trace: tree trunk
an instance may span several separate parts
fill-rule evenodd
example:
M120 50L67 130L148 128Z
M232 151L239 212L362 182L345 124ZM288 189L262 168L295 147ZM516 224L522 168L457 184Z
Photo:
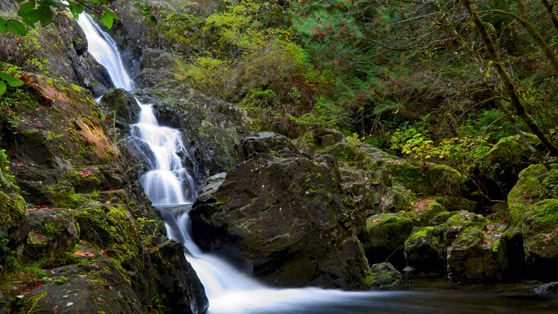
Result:
M536 29L528 19L526 8L523 0L516 0L516 4L518 8L519 15L521 23L525 29L533 38L537 43L543 51L547 58L550 62L553 69L556 74L558 74L558 59L552 48L549 46L544 38Z
M519 97L511 78L501 62L499 54L492 39L474 6L473 5L471 0L461 0L466 9L474 22L483 42L487 49L489 56L501 79L512 104L515 109L517 114L529 127L534 134L540 139L542 143L550 152L554 156L558 157L558 148L551 142L548 139L532 118L526 111Z
M552 4L547 0L541 0L546 9L549 14L553 25L556 30L557 32L558 30L558 15L555 14L553 10L553 2Z

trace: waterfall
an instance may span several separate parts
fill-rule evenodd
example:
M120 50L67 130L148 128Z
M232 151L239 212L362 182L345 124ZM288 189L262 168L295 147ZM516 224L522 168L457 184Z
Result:
M85 13L81 13L77 21L79 25L85 33L88 44L88 52L102 65L106 68L115 87L124 89L131 92L134 88L134 85L123 65L121 57L116 45L111 37L105 32L93 21L89 15Z
M152 168L140 177L140 182L153 206L159 210L165 223L169 238L183 243L189 253L186 257L193 267L205 288L210 304L209 313L236 312L275 313L279 310L278 303L289 313L299 312L301 302L313 304L321 300L333 302L346 298L347 292L329 291L314 288L298 289L273 289L267 287L239 271L218 257L202 253L193 241L189 232L190 223L188 213L196 196L196 187L193 179L184 165L179 153L187 154L179 131L159 125L153 111L153 105L138 102L140 109L139 121L132 126L131 135L146 144L153 154L155 162ZM134 85L123 65L117 48L112 38L97 25L85 12L79 15L78 23L84 31L88 42L88 50L100 64L106 68L115 86L129 91L133 91ZM277 304L272 308L268 307L273 304Z
M152 152L155 161L149 170L139 180L148 197L164 219L169 238L181 242L187 249L186 257L193 267L205 288L210 304L209 313L224 313L285 314L302 313L311 314L334 313L356 314L371 313L417 313L450 312L455 313L500 312L512 313L524 310L532 313L535 308L525 307L525 298L516 300L506 297L454 290L431 292L347 292L336 290L326 290L315 288L289 289L272 289L242 273L218 257L202 252L192 240L188 213L196 197L196 187L193 178L185 167L180 155L187 156L187 151L182 142L180 132L171 128L160 126L153 112L153 105L143 104L138 101L140 108L140 119L132 128L132 136L146 144ZM134 85L124 67L117 48L111 37L106 33L86 14L81 13L78 22L85 32L88 42L88 49L98 62L106 68L115 86L130 91L134 90ZM540 309L549 310L544 303Z

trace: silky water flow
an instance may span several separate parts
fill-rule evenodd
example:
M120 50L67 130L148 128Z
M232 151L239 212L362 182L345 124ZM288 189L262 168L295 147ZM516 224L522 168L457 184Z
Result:
M372 313L428 313L437 312L472 313L488 308L495 298L487 298L483 295L476 296L480 301L476 303L464 302L463 296L451 294L445 295L410 292L348 292L337 290L326 290L315 288L285 289L276 289L265 286L235 268L219 257L201 252L192 239L190 231L189 211L197 195L195 183L189 170L185 168L182 156L187 156L188 152L182 142L181 133L177 130L159 125L153 111L153 105L138 102L140 109L139 121L132 127L131 136L140 141L150 150L146 155L151 156L149 161L150 169L140 177L140 182L146 194L153 205L160 213L165 222L168 237L183 244L187 250L186 258L192 265L203 285L209 300L209 313ZM85 12L79 15L78 23L85 32L88 43L88 50L98 62L106 68L115 87L133 91L134 83L125 69L116 45L111 37L98 26ZM503 309L499 302L490 309L497 311Z

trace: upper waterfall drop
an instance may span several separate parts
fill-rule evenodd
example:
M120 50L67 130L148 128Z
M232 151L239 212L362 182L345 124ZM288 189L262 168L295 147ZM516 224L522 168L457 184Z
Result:
M85 33L88 44L88 52L101 64L106 68L113 83L118 88L122 88L128 91L132 91L134 88L134 83L128 74L123 65L121 57L116 45L112 38L95 23L87 13L80 13L77 21L78 23Z

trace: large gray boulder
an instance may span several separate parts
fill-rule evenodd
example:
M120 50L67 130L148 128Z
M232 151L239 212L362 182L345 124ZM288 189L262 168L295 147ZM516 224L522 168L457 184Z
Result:
M199 197L191 212L193 233L197 236L196 241L203 249L216 252L249 269L258 277L279 286L301 286L306 285L348 288L361 287L367 270L367 264L361 245L352 231L345 224L344 212L340 200L340 185L331 164L313 161L302 154L285 138L271 133L260 133L244 139L242 147L246 160L228 172L222 184L215 191Z

